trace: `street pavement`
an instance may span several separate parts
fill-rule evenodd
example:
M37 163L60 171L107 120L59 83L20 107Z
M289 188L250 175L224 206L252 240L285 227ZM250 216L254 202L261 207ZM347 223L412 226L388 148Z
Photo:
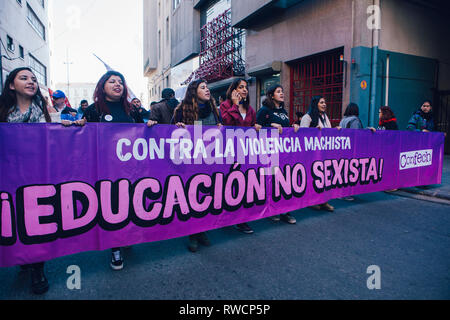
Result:
M382 192L355 196L354 202L339 200L330 201L336 208L335 213L319 212L306 208L293 212L298 224L292 226L282 222L277 223L264 219L250 224L256 232L252 235L245 235L230 227L208 232L213 246L207 248L203 247L195 254L188 252L186 238L137 245L125 250L125 268L121 271L112 271L109 266L110 252L87 252L50 261L46 264L46 271L51 286L49 292L41 296L34 296L29 289L29 275L17 267L0 269L0 299L66 300L117 299L182 300L238 300L369 299L411 299L415 300L450 299L450 204L434 201L432 196L426 194L427 201L421 200L418 194L408 192L412 197ZM67 286L68 275L67 267L77 265L81 271L81 290L70 290ZM450 188L450 158L446 157L443 184L429 189L443 193ZM372 274L367 272L370 266L377 266L380 271L380 289L369 289L367 283Z

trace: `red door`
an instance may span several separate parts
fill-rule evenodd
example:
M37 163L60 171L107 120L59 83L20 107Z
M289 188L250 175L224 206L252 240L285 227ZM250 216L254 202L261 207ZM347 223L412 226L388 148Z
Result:
M327 114L333 126L337 126L341 120L342 114L343 86L344 71L343 64L340 60L340 57L343 53L343 48L312 56L302 59L291 66L291 102L290 111L291 123L296 120L295 112L300 111L305 113L309 110L309 106L312 98L317 95L321 95L325 97L327 104Z

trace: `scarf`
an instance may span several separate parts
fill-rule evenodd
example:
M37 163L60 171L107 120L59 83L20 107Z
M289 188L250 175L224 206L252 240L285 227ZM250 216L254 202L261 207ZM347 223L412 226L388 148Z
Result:
M396 122L397 120L396 118L392 118L388 120L380 120L379 125L382 126L387 123L392 122Z
M7 122L14 123L38 123L44 114L41 108L39 107L33 102L26 112L22 114L17 106L15 107L13 112L7 116Z
M207 104L198 104L199 110L199 119L204 119L208 117L211 114L212 110L209 104L209 103Z

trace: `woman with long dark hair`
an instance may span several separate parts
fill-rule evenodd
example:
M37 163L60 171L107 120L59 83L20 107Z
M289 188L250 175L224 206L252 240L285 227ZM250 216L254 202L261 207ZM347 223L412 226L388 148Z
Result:
M322 96L316 96L311 99L309 110L306 115L302 119L300 126L305 128L309 127L322 129L323 128L332 128L331 123L326 113L327 107L325 98ZM322 204L310 207L315 210L323 210L333 212L335 208L327 202Z
M174 111L174 123L179 127L184 127L187 125L193 125L199 122L203 125L212 126L222 126L222 119L215 103L215 99L211 95L208 87L206 81L200 79L190 82L186 91L185 97L180 104ZM197 252L199 243L205 246L210 246L211 244L205 232L201 232L201 233L190 235L188 249L192 252Z
M94 92L94 103L85 110L84 117L89 122L98 122L121 123L132 123L139 122L139 120L134 118L133 116L131 105L128 101L128 88L124 77L121 73L114 71L109 71L101 77Z
M89 122L116 123L132 123L139 122L139 116L133 117L131 105L128 101L128 88L124 77L121 73L114 71L109 71L101 77L94 92L94 103L85 110L84 114L84 118ZM123 258L121 248L112 248L111 253L111 260L110 265L113 270L117 271L123 269Z
M242 78L236 78L231 84L227 91L225 101L220 105L220 109L223 120L223 125L232 126L253 127L256 123L256 113L250 104L250 99L248 89L248 82Z
M47 107L47 102L39 89L36 77L30 68L18 68L12 71L7 78L5 83L3 92L0 98L0 122L20 122L24 123L51 122L51 119Z
M411 131L424 132L430 132L434 131L434 124L432 108L430 101L426 100L419 109L413 115L410 119L407 126L407 130Z
M257 122L257 128L266 127L272 127L278 129L281 135L283 127L290 127L290 123L289 116L285 108L284 99L284 90L282 86L277 84L272 86L267 90L265 99L262 103L262 107L258 110L256 124ZM297 124L294 124L295 131L297 131L299 127Z
M262 107L258 110L256 118L256 128L257 130L263 127L270 127L278 129L280 135L283 131L283 127L290 127L290 123L289 116L285 108L284 99L284 91L281 85L277 84L272 86L267 90L266 97L262 104ZM280 215L277 215L270 218L272 221L277 222L281 220L289 224L296 224L296 219L288 213ZM297 132L299 128L298 124L293 124L294 130Z
M331 123L326 113L327 106L325 98L322 96L316 96L312 98L309 109L306 115L302 119L300 127L323 128L332 128Z
M378 130L398 130L397 120L394 113L390 107L388 106L384 106L379 109L379 125L377 129Z
M177 126L182 127L186 125L194 125L195 122L201 122L202 125L213 125L222 126L222 118L216 104L215 100L212 96L205 80L200 79L190 82L186 91L185 97L180 104L174 111L174 122Z
M256 113L250 104L250 99L248 89L248 82L242 78L236 78L231 84L227 91L225 100L220 104L220 109L223 120L223 124L227 126L254 127L256 123ZM255 233L246 222L235 226L237 230L247 234Z
M27 68L19 68L12 71L8 76L5 83L3 91L0 97L0 122L17 123L34 123L51 122L51 118L47 109L47 103L40 91L37 79L31 69ZM44 272L44 262L21 266L21 269L31 271L31 289L34 294L41 294L47 292L49 288L49 284Z

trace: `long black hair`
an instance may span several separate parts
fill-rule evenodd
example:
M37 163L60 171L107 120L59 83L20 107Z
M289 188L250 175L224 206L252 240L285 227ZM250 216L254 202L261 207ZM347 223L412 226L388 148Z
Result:
M17 105L17 98L15 90L10 89L11 84L13 84L18 74L22 71L28 71L34 74L30 68L25 67L21 67L14 70L9 74L5 82L4 88L2 93L0 97L0 122L6 122L8 117L14 110L13 108ZM38 85L38 90L34 97L32 97L32 101L42 110L45 117L46 122L51 122L51 119L47 109L47 103L42 94Z
M344 116L345 117L351 116L355 116L359 117L359 108L357 104L353 103L349 103L345 111Z
M236 78L231 84L227 91L226 95L226 99L230 101L232 105L232 95L233 91L237 89L239 86L241 82L245 82L247 85L247 92L248 90L248 81L243 78ZM247 94L247 98L244 100L243 101L243 106L244 106L246 110L248 110L250 103L250 99L249 94Z
M318 96L314 96L311 101L309 109L307 113L309 114L312 120L310 127L317 127L319 123L319 119L321 119L322 123L325 123L325 119L321 116L318 108L318 104L320 100L325 97L319 95Z
M266 97L262 104L267 107L271 109L274 109L275 107L275 103L273 99L275 91L279 88L283 89L282 85L276 84L268 88L267 92L266 93ZM281 104L280 102L280 107L284 107L284 102L282 102Z

